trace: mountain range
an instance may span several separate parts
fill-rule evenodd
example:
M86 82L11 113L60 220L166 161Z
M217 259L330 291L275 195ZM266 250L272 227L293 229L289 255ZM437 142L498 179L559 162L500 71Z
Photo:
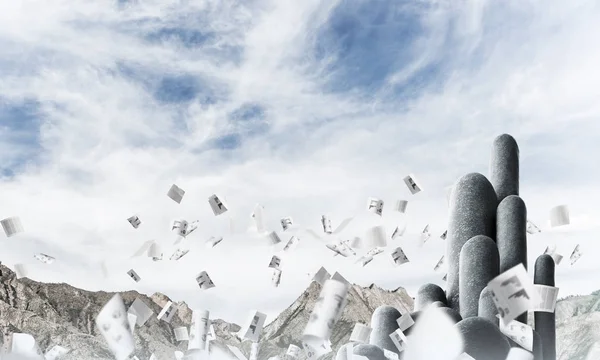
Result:
M114 359L105 342L95 326L95 316L114 293L85 291L63 283L59 284L40 283L26 278L18 279L13 271L4 265L0 265L0 326L5 332L28 333L32 335L44 353L56 344L71 350L60 359ZM600 290L589 295L568 297L558 301L556 309L557 333L557 360L584 360L592 345L600 341ZM347 342L356 322L369 323L372 312L380 305L393 305L402 313L413 310L414 299L401 287L392 291L382 289L374 285L367 287L352 285L349 291L347 304L330 338L333 352L321 358L325 360L333 358L339 347ZM283 357L290 343L301 347L301 336L322 286L314 281L293 303L264 328L261 338L258 359L264 360L277 355ZM173 329L180 326L190 326L192 310L183 302L177 304L178 310L169 324L152 316L143 326L135 328L136 356L141 360L149 359L152 353L158 360L175 359L175 350L186 352L188 341L176 342ZM236 359L227 345L238 347L245 356L249 356L251 343L238 337L240 326L215 318L212 322L216 337L210 344L211 353L220 359L227 358ZM157 315L170 298L157 292L149 297L134 291L119 292L127 308L137 299L143 301ZM299 360L305 359L302 353Z

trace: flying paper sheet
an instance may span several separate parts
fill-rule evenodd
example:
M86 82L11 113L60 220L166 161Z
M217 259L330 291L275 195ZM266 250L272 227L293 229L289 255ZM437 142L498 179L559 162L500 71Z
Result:
M168 301L162 309L160 313L158 314L157 318L166 322L169 323L177 311L177 306L176 308L172 301Z
M541 232L541 231L533 222L528 219L527 220L526 225L526 229L527 233L531 234L535 234Z
M367 210L373 213L381 216L383 211L384 201L376 198L370 197L367 202Z
M326 247L336 253L344 257L352 256L356 253L343 241L339 239L335 239L332 244L326 244Z
M286 218L282 218L280 221L283 231L285 231L290 227L293 225L293 219L290 217L284 217Z
M12 347L10 353L14 355L21 356L27 359L32 360L44 360L44 356L32 335L24 333L12 333Z
M70 350L61 346L57 345L55 345L49 350L48 350L44 356L45 360L56 360L63 356L67 354Z
M407 200L398 200L396 204L395 210L401 213L405 213L406 211L407 206L408 202Z
M442 279L443 281L447 281L447 272L443 277Z
M227 345L227 346L232 353L240 360L248 360L239 349L239 348L236 347L231 345Z
M0 223L7 237L10 237L17 234L18 233L24 232L24 230L21 222L19 217L12 217L1 220Z
M178 327L173 329L175 337L177 341L185 341L189 340L188 330L187 327Z
M499 275L488 283L487 287L491 290L492 298L496 306L502 322L507 325L518 316L530 309L532 305L539 302L536 291L533 285L533 281L528 276L523 264L519 264Z
M399 360L399 357L397 353L390 351L386 349L382 349L384 353L386 360Z
M192 315L192 320L190 326L189 335L188 350L195 349L204 350L206 347L207 337L209 330L210 323L209 318L209 310L193 310Z
M413 174L410 174L403 179L403 180L406 185L411 193L413 195L414 195L419 192L422 191L422 187L421 187Z
M370 249L376 247L385 247L387 244L385 229L386 228L382 225L370 228L367 232L366 236L367 242L365 247Z
M322 215L321 219L321 223L323 228L323 230L325 233L330 234L333 232L332 229L331 221L327 215Z
M374 259L373 256L363 256L357 260L356 263L359 263L364 267L368 264Z
M442 240L446 240L447 236L447 230L445 230L440 237Z
M132 225L132 227L136 229L140 226L141 222L141 221L138 216L135 215L130 217L126 220Z
M398 317L397 322L399 326L399 330L403 332L407 329L414 325L415 323L414 319L411 317L410 313L407 312L399 318Z
M401 225L403 226L397 226L393 233L392 234L391 238L394 239L395 239L398 237L403 236L406 230L406 224Z
M245 330L242 337L247 340L254 342L258 342L263 329L264 324L266 320L267 315L256 310L252 316L251 314L250 320L246 323L250 324L245 327L241 329Z
M149 240L145 242L144 243L131 257L131 258L140 256L144 253L146 253L149 248L154 242L153 240Z
M196 276L196 281L202 290L207 290L216 286L215 285L206 271L202 271L201 273Z
M445 257L444 254L436 264L434 268L434 271L437 271L443 266Z
M281 257L277 256L278 255L273 255L268 266L270 268L276 269L280 270L281 262Z
M274 269L273 271L272 278L272 284L276 287L280 286L282 271L278 269Z
M179 236L184 237L188 234L188 222L185 220L181 219L177 219L172 221L171 230L172 231Z
M534 360L534 358L533 354L525 350L518 347L512 347L509 352L507 356L506 360ZM472 357L468 360L473 359Z
M332 277L331 276L324 267L321 267L314 276L312 280L313 281L315 281L322 285L324 285L325 281L330 279Z
M294 249L297 246L300 239L299 238L295 236L291 236L291 237L288 241L283 249L284 252L290 251Z
M580 245L578 243L574 249L570 256L570 260L571 264L572 265L579 260L579 259L582 255L582 253L580 249Z
M304 352L308 360L316 360L329 353L332 351L331 347L328 341L324 341L314 346L304 342L302 344Z
M228 211L227 207L221 199L215 194L212 194L208 199L209 204L215 216L221 215L222 214Z
M223 237L215 237L213 236L207 240L205 245L210 248L212 248L219 244L219 243L223 241Z
M395 266L399 266L405 263L409 263L409 260L405 254L401 247L397 247L391 254L391 258L393 263Z
M570 224L568 205L560 205L555 207L550 210L550 219L551 227L556 227Z
M137 315L133 313L128 312L127 315L127 317L130 329L131 329L131 333L134 334L136 322L137 322Z
M405 350L407 339L403 332L399 329L396 329L394 332L389 335L397 349L401 352Z
M139 275L132 269L130 269L127 273L135 282L139 282L141 279Z
M270 233L268 237L271 245L275 245L281 242L281 240L280 238L275 231L274 231Z
M248 359L251 360L257 360L260 346L258 342L253 342L252 344L251 342L251 347L249 357Z
M544 254L550 255L553 259L556 265L559 265L561 261L563 258L563 256L557 253L556 250L556 245L553 245L549 246L545 249Z
M167 196L177 203L181 203L183 197L185 193L186 192L177 186L178 185L173 184L169 190L167 194Z
M115 356L117 360L125 360L134 350L135 346L135 342L133 338L126 314L125 308L120 294L115 294L104 306L96 317L96 324L100 332L107 342L110 350Z
M170 256L170 260L176 261L180 259L187 254L190 250L188 249L183 249L177 248L174 253Z
M54 262L55 258L51 256L41 253L37 254L35 254L34 257L41 262L47 264L51 264Z
M345 304L349 287L345 283L331 279L326 281L315 304L310 317L304 331L302 338L302 342L307 344L318 352L318 347L330 338L334 325L341 313Z
M348 287L352 286L351 285L340 273L336 272L331 276L331 280L335 280L341 282L347 286Z
M258 233L262 233L266 231L264 223L264 219L263 212L264 208L259 204L257 204L254 209L252 216L255 222L256 228Z
M553 313L555 310L556 304L559 288L545 285L538 284L534 284L534 287L537 293L539 301L538 303L534 303L530 309L530 310L534 311L543 312L548 312Z
M439 360L454 359L460 355L463 351L463 337L455 325L455 321L445 312L439 308L431 306L422 311L416 323L411 327L410 338L405 347L403 358L408 359ZM435 339L435 346L432 346L432 338ZM400 332L400 329L395 330Z
M162 259L162 254L163 256L162 250L158 244L154 242L150 246L147 253L148 257L150 257L154 259Z
M349 342L355 342L368 344L369 342L369 337L372 330L373 329L364 324L360 323L355 323L355 325L352 332L350 336Z
M293 344L290 344L287 350L285 355L293 359L296 359L300 356L301 350L302 352L301 348Z
M128 312L137 315L136 324L139 326L143 326L150 317L154 314L150 307L147 306L140 298L136 298L128 310Z
M333 234L337 234L344 230L347 226L353 219L354 218L345 218L340 224L333 232Z
M513 320L506 327L500 322L500 328L501 332L525 349L529 351L533 351L533 329L529 325Z

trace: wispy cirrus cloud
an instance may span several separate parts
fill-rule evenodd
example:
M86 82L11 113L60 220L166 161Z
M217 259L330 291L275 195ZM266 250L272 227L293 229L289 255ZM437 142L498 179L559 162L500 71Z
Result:
M27 233L0 242L4 263L30 263L32 279L66 282L89 289L138 289L145 292L164 291L178 300L213 309L214 315L241 322L251 307L277 313L298 295L321 264L343 273L349 280L363 284L374 282L390 287L405 286L413 292L422 281L443 282L433 268L445 246L437 237L446 228L445 188L467 171L487 172L491 140L504 131L515 136L521 148L522 197L527 201L530 217L547 231L530 238L530 262L552 241L565 256L579 242L587 253L573 268L561 264L556 275L563 294L593 291L599 285L577 272L595 272L593 239L598 223L598 195L593 155L598 149L598 92L600 51L594 45L600 8L591 1L548 4L536 1L489 2L305 1L41 1L0 2L0 217L21 216ZM362 236L365 227L378 221L362 213L369 195L386 199L385 220L389 232L401 218L390 210L396 199L409 198L408 236L397 243L405 248L412 262L395 270L382 257L361 270L347 259L335 258L319 241L303 234L300 247L285 259L281 288L272 289L267 265L273 251L248 229L254 204L265 204L270 229L279 229L279 218L291 215L298 224L318 229L321 214L330 213L335 224L350 216L362 214L341 236ZM128 258L147 239L170 242L169 222L174 218L199 219L202 225L188 240L195 250L176 263ZM548 209L562 202L571 205L573 226L553 231L546 226ZM205 200L214 192L226 196L232 210L215 219ZM411 171L424 183L425 192L411 197L400 180ZM218 287L199 294L193 276L208 269ZM416 236L428 222L435 236L423 249L416 248ZM174 182L187 191L179 206L164 195ZM35 264L32 255L38 251L56 255L58 261L50 267ZM227 237L220 246L209 250L200 245L208 236L221 234ZM113 275L107 280L98 275L97 262L106 259ZM135 285L124 273L133 266L144 281ZM143 225L135 231L125 219L137 212ZM234 220L236 235L229 235L229 216Z

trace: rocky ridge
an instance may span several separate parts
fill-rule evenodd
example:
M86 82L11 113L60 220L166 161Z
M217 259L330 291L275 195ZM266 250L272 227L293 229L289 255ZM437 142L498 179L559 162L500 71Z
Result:
M32 334L44 352L57 344L72 350L62 359L114 359L104 340L95 327L94 319L102 307L114 294L109 292L92 292L79 289L66 284L49 284L36 282L26 278L19 280L9 268L0 264L0 326L12 332L20 332ZM557 333L557 360L583 360L593 344L600 341L600 291L590 295L569 297L559 301L556 309ZM382 304L396 306L402 313L413 310L413 300L402 287L390 292L376 286L362 287L354 284L349 291L348 302L330 340L334 351L321 359L331 359L339 347L348 341L351 332L356 322L369 324L372 311ZM300 339L308 318L321 289L318 283L313 282L288 308L263 329L258 360L264 360L276 355L283 357L290 343L300 346ZM175 359L174 350L186 351L188 342L176 342L172 328L180 326L189 326L192 310L184 303L178 303L178 311L169 324L152 316L145 325L135 329L136 350L135 355L141 360L148 359L153 352L158 360ZM219 353L235 359L233 354L228 350L227 345L238 346L246 357L250 351L250 342L241 340L236 334L241 326L218 319L213 321L217 340L211 342L211 353ZM169 300L167 296L157 293L149 297L133 291L120 292L127 308L138 297L157 314Z

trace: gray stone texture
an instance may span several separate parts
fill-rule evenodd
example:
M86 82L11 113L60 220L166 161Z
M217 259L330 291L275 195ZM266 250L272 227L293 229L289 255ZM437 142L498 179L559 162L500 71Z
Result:
M429 305L435 302L441 302L445 306L447 305L446 296L444 290L440 286L433 284L428 283L423 285L418 289L416 297L415 306L415 310L419 311L425 309Z
M505 360L510 350L510 344L505 335L501 333L499 329L496 325L485 319L478 317L472 317L463 320L455 325L463 337L464 345L464 351L474 358L484 360Z
M469 173L458 180L453 189L450 204L450 210L448 230L446 258L448 262L447 287L446 291L448 306L460 312L459 299L459 259L462 246L471 238L478 235L484 235L494 238L495 234L497 200L495 192L490 182L482 175L478 173Z
M556 360L556 324L555 313L543 312L534 312L534 317L535 329L540 335L542 342L543 360ZM549 286L555 286L555 263L551 256L545 254L538 257L535 263L534 279L534 283Z
M397 329L399 328L397 320L402 315L395 307L383 305L385 306L379 306L372 314L370 327L372 328L369 341L370 345L375 345L379 347L399 354L399 352L389 335Z
M375 345L369 344L359 344L354 347L353 352L356 355L366 356L369 360L386 360L383 350L379 347Z
M519 195L519 148L514 138L506 133L497 137L493 142L490 166L490 180L495 190L497 197L497 201L500 202L506 197L510 195Z
M498 249L495 242L489 237L482 235L478 235L473 237L464 244L460 254L459 281L460 314L463 319L478 316L478 308L481 291L486 287L489 282L499 274L499 260Z
M486 286L481 292L479 300L478 311L478 316L486 319L493 323L497 326L499 325L499 318L495 316L498 314L497 308L493 300L491 290Z

